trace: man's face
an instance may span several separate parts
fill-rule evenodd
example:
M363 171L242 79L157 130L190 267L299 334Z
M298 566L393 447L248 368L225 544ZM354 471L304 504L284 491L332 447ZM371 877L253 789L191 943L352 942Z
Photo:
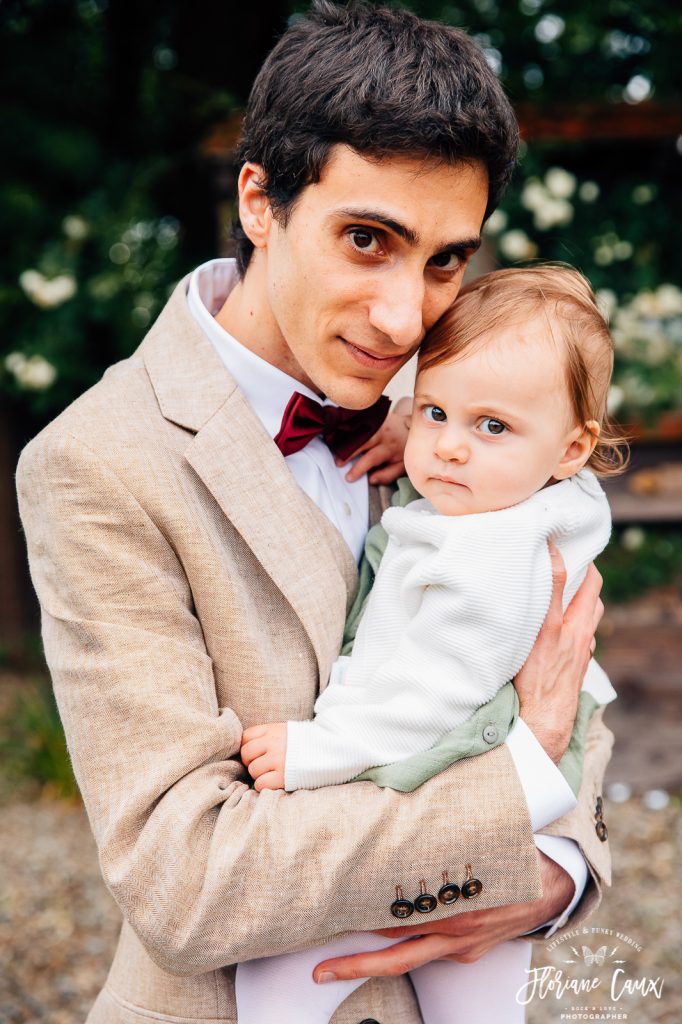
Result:
M376 400L397 370L414 354L425 334L457 295L468 259L477 248L488 195L487 173L480 163L454 165L408 157L391 157L380 161L368 160L340 144L333 149L318 184L307 186L298 198L285 228L273 219L265 245L254 253L267 294L273 338L268 342L269 358L282 369L339 404L351 408L364 408Z

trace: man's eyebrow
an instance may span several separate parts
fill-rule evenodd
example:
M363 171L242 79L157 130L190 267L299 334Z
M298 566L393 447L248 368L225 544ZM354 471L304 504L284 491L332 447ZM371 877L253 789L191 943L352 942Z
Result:
M362 221L372 221L386 227L413 247L419 245L421 240L417 231L398 221L381 211L362 208L344 208L336 212L339 218ZM451 252L464 253L470 251L475 251L481 246L481 239L478 235L473 237L444 244L439 248L438 252Z
M416 246L420 241L420 236L415 230L403 224L380 211L360 208L343 208L337 212L337 216L346 219L365 221L371 221L382 224L411 245Z

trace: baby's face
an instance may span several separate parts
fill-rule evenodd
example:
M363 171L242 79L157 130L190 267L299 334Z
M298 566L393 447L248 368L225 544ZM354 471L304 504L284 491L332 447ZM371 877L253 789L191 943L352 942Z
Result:
M570 476L584 464L592 449L581 426L576 423L570 407L561 350L550 338L546 320L541 318L501 330L455 360L418 373L412 421L405 454L406 471L417 490L443 515L457 515L499 510L523 501L552 480Z

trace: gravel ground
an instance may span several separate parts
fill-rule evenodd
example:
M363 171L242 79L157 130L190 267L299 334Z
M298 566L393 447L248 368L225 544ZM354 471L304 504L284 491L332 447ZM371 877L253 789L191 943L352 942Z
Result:
M8 803L1 809L0 862L3 866L0 888L0 1024L28 1024L45 1021L55 1024L82 1024L89 1007L104 980L118 931L119 915L99 876L95 850L82 808L46 799L33 803ZM677 799L658 811L646 809L639 797L617 804L606 803L605 811L615 852L615 887L586 927L608 929L628 936L643 949L627 951L629 977L663 978L662 999L620 1000L619 1011L630 1024L678 1024L682 1018L682 989L679 966L681 944L679 862L682 827L682 807ZM537 968L556 966L576 978L600 977L607 994L614 956L601 969L563 963L585 945L595 950L604 942L620 948L614 957L621 958L628 944L614 937L592 933L575 937L552 950L537 945L534 963ZM570 1011L570 1007L601 1005L598 991L587 997L533 999L528 1024L552 1024L569 1019L589 1019L591 1011ZM566 1011L588 1016L561 1016Z

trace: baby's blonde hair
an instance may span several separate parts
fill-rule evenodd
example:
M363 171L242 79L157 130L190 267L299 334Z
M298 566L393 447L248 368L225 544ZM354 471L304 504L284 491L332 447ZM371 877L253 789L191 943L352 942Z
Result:
M455 359L486 336L507 328L516 320L545 314L550 337L564 349L567 387L576 421L587 428L588 421L595 421L601 426L596 445L586 465L600 477L619 474L626 467L629 456L626 438L617 432L607 413L607 400L613 365L613 341L589 282L575 269L564 265L544 265L495 271L480 277L462 289L453 305L445 312L426 336L419 353L418 372Z

